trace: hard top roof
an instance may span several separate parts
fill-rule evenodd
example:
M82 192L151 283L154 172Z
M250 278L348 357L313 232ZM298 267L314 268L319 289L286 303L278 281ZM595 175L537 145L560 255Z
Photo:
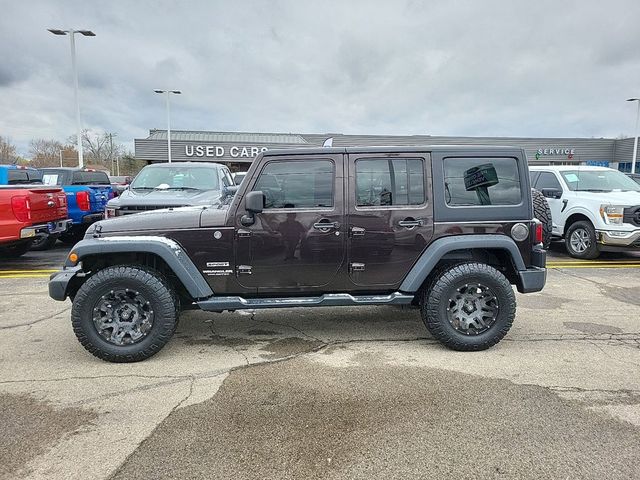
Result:
M457 152L461 153L480 152L499 152L505 154L524 151L521 147L513 146L471 145L416 145L414 146L361 146L339 147L306 147L268 150L262 153L266 156L277 155L319 154L354 153L387 153L420 152Z

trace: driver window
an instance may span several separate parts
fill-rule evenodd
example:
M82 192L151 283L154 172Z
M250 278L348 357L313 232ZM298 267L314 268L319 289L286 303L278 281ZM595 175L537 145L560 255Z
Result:
M334 163L327 160L306 160L299 161L270 162L263 169L253 189L255 191L261 190L265 197L264 209L283 208L314 208L333 207Z
M539 190L546 188L550 188L557 189L562 191L561 185L554 173L548 172L541 172L536 184L535 188Z

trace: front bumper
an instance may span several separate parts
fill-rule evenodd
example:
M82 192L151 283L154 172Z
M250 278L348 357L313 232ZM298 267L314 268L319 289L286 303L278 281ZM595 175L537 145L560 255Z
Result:
M59 220L42 224L34 225L21 229L20 234L20 239L25 239L32 238L38 235L45 234L58 234L66 232L71 227L72 222L69 218L64 220Z
M598 243L604 246L637 248L640 249L640 229L636 230L628 231L609 231L601 230L597 231Z
M68 295L67 295L69 283L76 275L81 276L85 276L81 266L76 266L74 267L66 267L62 270L51 274L48 286L49 295L53 300L64 301Z

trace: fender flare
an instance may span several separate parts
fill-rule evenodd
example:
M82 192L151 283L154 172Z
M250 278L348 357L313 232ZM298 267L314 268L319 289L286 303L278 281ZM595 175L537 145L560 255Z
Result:
M210 297L214 294L210 287L182 247L172 239L158 236L113 236L82 240L73 247L72 252L78 254L78 261L90 255L107 255L115 253L125 253L138 252L154 254L163 259L182 283L191 296L195 299ZM65 263L65 269L76 266L68 257Z
M521 254L514 240L504 235L498 234L488 234L484 235L459 235L443 237L433 241L422 254L404 279L399 289L401 292L416 293L437 264L447 253L458 250L481 249L504 250L508 252L517 271L525 271L526 267Z

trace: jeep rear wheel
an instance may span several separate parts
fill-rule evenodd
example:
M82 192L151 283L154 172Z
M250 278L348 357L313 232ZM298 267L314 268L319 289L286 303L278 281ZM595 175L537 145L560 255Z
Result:
M588 221L577 221L570 225L565 235L565 244L568 252L572 257L582 259L596 259L600 254L596 241L596 234L593 225Z
M97 357L110 362L133 362L146 359L161 350L171 337L176 327L178 315L178 304L176 295L167 281L156 271L140 266L114 266L101 270L87 280L80 288L74 297L72 311L72 323L75 334L82 345L91 353Z
M480 263L464 263L447 268L437 273L428 288L424 291L421 306L422 318L428 330L436 339L449 348L461 351L475 351L487 349L496 344L508 333L515 316L516 304L515 295L509 282L504 275L491 266Z

